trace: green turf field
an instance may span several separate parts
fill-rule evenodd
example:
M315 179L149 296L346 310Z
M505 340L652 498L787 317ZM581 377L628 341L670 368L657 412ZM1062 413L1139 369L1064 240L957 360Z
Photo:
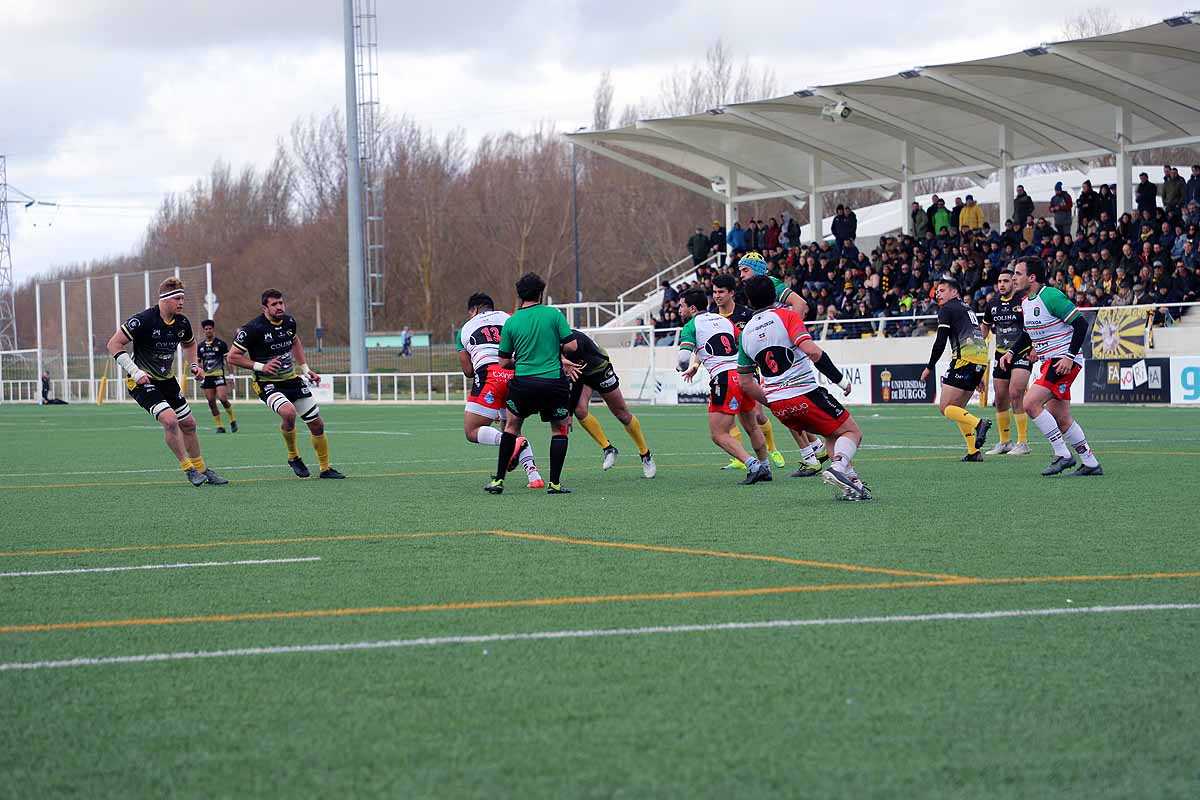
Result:
M233 484L193 489L176 468L153 421L134 405L0 408L0 795L17 798L165 796L612 797L1195 797L1200 795L1200 498L1200 411L1089 406L1077 412L1108 474L1098 479L1040 478L1050 450L1030 425L1035 456L960 464L961 437L932 407L856 409L867 438L856 465L878 500L842 503L816 478L740 487L707 437L703 407L637 409L661 470L645 481L629 438L601 406L597 415L622 453L615 471L601 473L599 448L579 429L573 435L564 481L575 494L551 497L513 480L500 498L481 491L497 451L464 441L459 408L332 405L325 409L334 463L351 477L340 482L291 477L275 422L259 404L237 407L242 432L218 437L199 408L204 454ZM546 463L548 428L530 422L531 440ZM29 573L152 565L191 566L98 572ZM306 434L301 453L316 467Z

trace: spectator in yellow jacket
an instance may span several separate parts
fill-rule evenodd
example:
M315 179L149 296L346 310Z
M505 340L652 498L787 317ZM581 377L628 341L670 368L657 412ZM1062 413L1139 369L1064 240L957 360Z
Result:
M971 230L980 230L984 222L984 215L982 207L977 204L972 195L967 195L965 205L960 213L959 222L960 228L968 228Z

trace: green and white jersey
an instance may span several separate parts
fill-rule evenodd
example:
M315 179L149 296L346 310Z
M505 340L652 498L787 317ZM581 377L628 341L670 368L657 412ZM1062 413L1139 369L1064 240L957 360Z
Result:
M1069 349L1073 332L1072 323L1079 313L1074 304L1060 291L1052 287L1044 286L1034 295L1022 300L1022 313L1024 326L1032 341L1038 359L1070 357ZM1081 353L1073 356L1074 360L1082 365L1084 359Z
M681 331L679 345L680 351L694 351L705 369L712 377L736 368L738 352L737 335L733 324L726 318L716 313L705 312L690 318Z
M794 293L783 281L773 276L768 275L775 289L776 297L776 301L786 305L789 299Z

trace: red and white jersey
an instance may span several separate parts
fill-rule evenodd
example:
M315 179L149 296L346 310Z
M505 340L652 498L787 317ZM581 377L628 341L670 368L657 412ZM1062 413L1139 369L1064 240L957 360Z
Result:
M507 312L493 310L480 313L467 321L461 329L457 350L466 351L470 357L473 369L477 370L484 366L498 362L498 349L503 325L510 316Z
M817 376L811 359L799 348L799 344L812 339L802 319L793 309L775 307L759 311L745 326L742 333L738 362L739 373L751 375L757 370L761 378L761 384L769 403L804 395L818 388Z

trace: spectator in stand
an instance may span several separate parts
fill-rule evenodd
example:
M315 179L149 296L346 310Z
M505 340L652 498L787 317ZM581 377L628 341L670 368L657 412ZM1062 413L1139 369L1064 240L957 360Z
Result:
M781 229L776 219L771 217L765 233L765 248L768 250L774 250L780 246L780 241Z
M955 231L959 230L960 226L960 218L961 212L964 207L962 197L956 197L954 200L954 205L950 212L950 230Z
M1061 181L1055 183L1055 192L1050 201L1049 209L1054 219L1054 226L1058 233L1065 234L1070 232L1072 207L1073 202L1069 194L1064 189Z
M831 233L835 241L840 243L847 239L852 239L854 231L852 224L847 215L845 205L839 204L836 208L835 215L831 222Z
M1101 202L1099 194L1093 190L1090 180L1084 180L1080 194L1076 201L1079 231L1085 231L1089 223L1097 222L1099 218Z
M1023 185L1016 186L1016 195L1013 201L1013 217L1015 226L1018 231L1022 230L1026 226L1027 222L1035 213L1035 205L1033 199L1027 194Z
M712 223L712 229L709 235L709 253L724 254L726 247L726 232L724 227L719 221L715 220ZM724 263L722 259L718 259L718 263Z
M1143 172L1139 174L1139 182L1135 188L1135 205L1139 213L1145 211L1153 213L1157 207L1157 200L1158 190L1157 186L1150 181L1147 173Z
M972 195L968 194L966 197L966 203L960 212L958 220L959 227L968 229L973 231L982 229L984 224L984 215L982 207L978 205Z
M1191 174L1186 183L1186 199L1187 203L1195 202L1200 206L1200 165L1193 165L1191 168Z
M728 232L728 246L733 251L745 251L747 247L746 236L746 231L742 229L740 222L735 221L732 230Z
M698 266L707 259L710 247L709 240L700 227L696 227L693 235L688 239L687 248L691 255L694 266Z
M912 234L919 239L924 237L925 233L929 230L929 218L925 211L918 202L914 201L911 206L910 214Z
M931 229L935 236L941 236L944 232L948 233L951 223L951 217L950 212L946 209L944 199L938 198L936 207L930 220L931 224Z
M1163 205L1168 214L1173 215L1180 214L1183 207L1186 202L1187 184L1184 178L1180 176L1176 167L1164 167L1164 182L1162 188L1162 195Z
M1098 209L1098 219L1102 220L1101 225L1103 227L1104 214L1107 213L1110 226L1117 219L1116 206L1116 195L1111 186L1107 184L1101 184L1098 193L1099 208Z
M663 280L660 285L663 291L663 305L665 308L667 304L676 301L678 298L678 293L671 285L669 281Z

